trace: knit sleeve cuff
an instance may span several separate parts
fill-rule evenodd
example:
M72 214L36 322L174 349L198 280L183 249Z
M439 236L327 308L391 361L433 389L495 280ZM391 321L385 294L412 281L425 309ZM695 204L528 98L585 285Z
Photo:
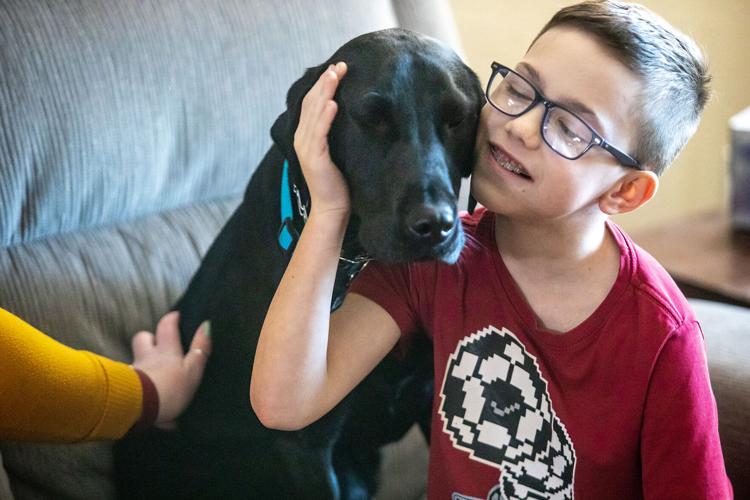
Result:
M131 366L87 351L77 351L82 356L89 360L93 369L92 375L87 377L91 398L86 407L89 411L83 413L88 414L84 421L89 422L89 418L93 418L90 429L77 440L119 439L127 432L141 412L142 396L141 386L137 375Z
M141 382L143 398L142 403L142 409L140 417L133 425L129 432L132 433L137 432L141 432L151 427L155 422L158 415L159 405L159 396L155 386L149 376L139 369L135 368L134 369Z

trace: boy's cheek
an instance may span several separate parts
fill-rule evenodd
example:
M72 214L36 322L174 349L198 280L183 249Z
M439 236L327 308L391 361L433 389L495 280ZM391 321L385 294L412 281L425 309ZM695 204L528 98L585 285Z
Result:
M483 144L488 142L490 122L489 118L489 114L487 111L487 106L485 106L482 111L480 115L479 123L477 128L476 143L475 142L477 151L481 146Z
M480 115L477 137L477 141L481 139L487 142L490 137L497 138L498 135L507 122L506 117L489 105L485 105Z

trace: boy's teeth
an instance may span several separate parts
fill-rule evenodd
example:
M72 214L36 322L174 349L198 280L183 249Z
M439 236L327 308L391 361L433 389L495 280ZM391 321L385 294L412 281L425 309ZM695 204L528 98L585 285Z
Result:
M495 148L491 147L492 154L498 164L504 168L514 173L525 177L529 177L528 173L517 164L511 161L502 153Z

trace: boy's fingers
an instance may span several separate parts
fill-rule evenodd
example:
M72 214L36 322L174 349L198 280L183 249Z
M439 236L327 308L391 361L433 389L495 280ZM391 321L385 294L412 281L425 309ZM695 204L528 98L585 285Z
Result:
M309 114L318 115L324 110L327 103L334 96L340 80L346 73L347 67L345 63L339 63L336 65L331 65L323 72L310 90L303 99L302 104L302 111L305 115Z
M337 89L344 72L337 71L336 69L332 69L326 72L327 78L324 87L325 93L326 91L325 98L332 99Z
M323 152L327 151L327 138L332 122L336 115L338 106L334 101L327 101L324 107L312 122L307 123L307 118L303 117L300 121L300 126L296 131L294 144L296 149L301 156L306 157L310 155L318 156Z
M326 99L331 95L331 91L335 89L337 85L338 79L338 75L331 66L320 76L318 83L318 93L322 98Z
M295 135L295 140L304 143L313 131L314 131L330 100L327 96L320 91L314 88L307 94L303 100L299 123Z
M331 87L335 88L335 83L338 78L335 72L329 66L319 77L312 87L303 98L302 103L302 112L306 114L319 114L331 94Z
M334 101L328 101L324 109L321 114L320 119L317 121L314 132L316 138L326 150L327 148L327 141L322 141L327 137L338 109L338 104Z
M341 61L337 63L336 64L333 69L337 74L340 80L348 71L348 66L345 62Z
M317 96L321 105L324 106L327 101L333 98L334 96L340 80L340 76L344 74L337 72L335 68L329 67L320 77L316 85L319 89L316 89Z

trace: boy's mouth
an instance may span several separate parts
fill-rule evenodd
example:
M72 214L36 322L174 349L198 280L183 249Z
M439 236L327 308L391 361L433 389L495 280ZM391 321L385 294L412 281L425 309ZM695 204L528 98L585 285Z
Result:
M521 177L528 180L532 179L527 170L520 164L509 156L499 148L490 143L490 152L494 160L500 167Z

